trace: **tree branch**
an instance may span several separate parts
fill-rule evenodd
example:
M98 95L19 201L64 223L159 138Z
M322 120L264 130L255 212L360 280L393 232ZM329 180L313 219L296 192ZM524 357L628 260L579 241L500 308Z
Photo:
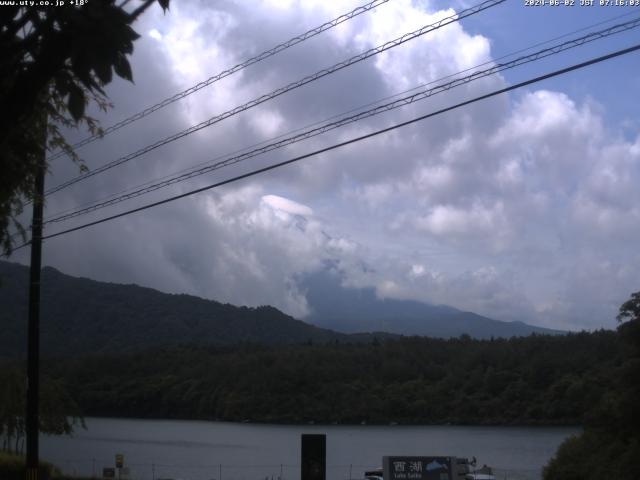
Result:
M136 20L139 15L140 15L150 7L156 0L144 0L144 3L136 9L130 14L129 14L131 21L132 22ZM127 0L125 0L125 4Z

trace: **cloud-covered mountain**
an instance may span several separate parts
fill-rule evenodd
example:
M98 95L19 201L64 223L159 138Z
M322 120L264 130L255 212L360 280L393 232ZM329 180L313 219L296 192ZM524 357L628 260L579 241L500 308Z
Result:
M543 334L556 334L562 332L529 325L522 322L506 322L496 320L470 312L463 311L444 305L432 305L417 301L386 298L379 298L374 288L364 288L346 287L342 285L340 276L336 273L325 270L304 277L300 282L312 313L305 320L318 326L346 333L381 331L406 335L418 335L436 337L455 337L464 334L477 338L524 336L534 333Z
M517 322L502 322L444 306L433 306L418 302L377 298L374 290L369 288L342 288L338 277L326 271L307 276L301 281L313 314L303 322L283 313L272 306L239 307L184 294L169 294L136 285L124 285L68 276L51 267L44 267L42 271L41 314L41 350L46 355L66 356L90 352L119 352L136 351L152 347L185 344L216 345L221 346L248 343L272 345L277 344L344 342L365 342L401 334L443 337L458 336L465 333L477 338L502 337L555 332ZM28 267L14 263L0 262L0 324L3 334L0 338L0 357L14 357L23 354L26 346L26 327L28 296Z

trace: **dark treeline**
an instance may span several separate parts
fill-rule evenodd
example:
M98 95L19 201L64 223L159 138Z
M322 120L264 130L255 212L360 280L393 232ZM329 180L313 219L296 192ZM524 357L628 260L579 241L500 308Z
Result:
M620 480L635 480L640 478L640 389L640 292L635 292L620 308L619 320L623 322L618 329L620 355L611 372L611 383L598 401L589 407L581 434L568 438L559 448L555 456L545 469L544 480L598 480L606 478Z
M186 346L159 349L135 354L91 355L46 363L49 375L65 382L85 415L196 419L265 422L379 423L528 424L582 424L591 406L596 405L609 389L621 363L619 339L614 331L478 341L464 336L458 339L405 338L370 344L315 344L273 347L246 346L234 348Z

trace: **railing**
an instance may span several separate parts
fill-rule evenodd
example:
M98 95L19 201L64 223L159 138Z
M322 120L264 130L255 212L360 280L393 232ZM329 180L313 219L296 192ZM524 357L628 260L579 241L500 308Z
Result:
M494 475L497 480L538 480L542 479L542 469L517 469L519 470L509 469L493 468Z
M167 479L178 480L300 480L300 464L236 464L172 464L164 461L149 463L126 462L125 466L129 474L121 476L121 480L163 480ZM57 460L56 464L66 475L102 479L102 467L114 467L112 459L79 459ZM344 465L327 465L326 480L356 480L363 479L365 470L371 470L381 467L379 465L342 464ZM543 477L541 469L510 469L497 467L493 469L496 480L539 480Z

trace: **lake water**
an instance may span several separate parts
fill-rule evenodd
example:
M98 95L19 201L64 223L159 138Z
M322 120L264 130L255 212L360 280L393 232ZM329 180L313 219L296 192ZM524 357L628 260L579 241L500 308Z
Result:
M132 480L154 480L170 478L188 480L300 480L300 434L305 433L325 433L327 440L327 480L343 480L362 478L365 469L380 467L383 455L431 455L477 457L479 465L485 463L493 467L499 480L539 479L542 468L552 456L560 443L568 436L578 432L577 428L470 427L450 426L364 426L316 425L289 426L242 424L200 421L146 420L87 418L87 430L78 430L73 437L41 437L41 457L58 465L65 473L81 475L101 475L102 467L113 467L116 453L124 454L124 461Z

